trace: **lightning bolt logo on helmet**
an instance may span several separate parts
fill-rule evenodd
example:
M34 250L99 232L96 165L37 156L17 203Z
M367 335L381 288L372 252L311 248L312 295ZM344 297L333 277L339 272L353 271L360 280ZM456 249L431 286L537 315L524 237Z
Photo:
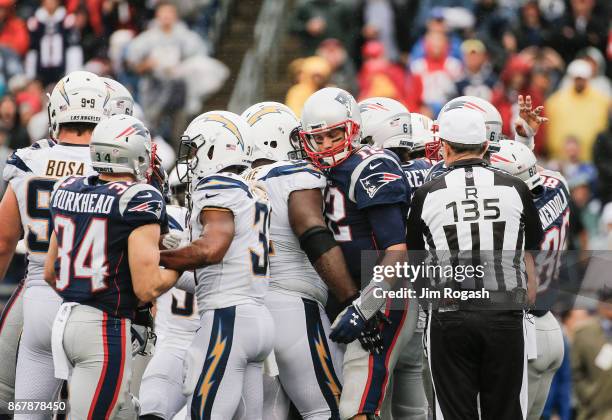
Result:
M63 79L58 82L57 89L60 94L66 102L68 104L70 104L70 100L65 89L65 84Z
M203 116L200 120L201 122L212 121L220 123L225 128L231 132L237 138L242 150L245 150L245 146L243 137L235 123L230 120L224 116L220 114L211 114Z
M281 114L282 113L286 113L288 114L286 110L280 107L274 106L264 106L259 110L252 115L247 119L247 123L252 126L257 122L265 115L273 113Z

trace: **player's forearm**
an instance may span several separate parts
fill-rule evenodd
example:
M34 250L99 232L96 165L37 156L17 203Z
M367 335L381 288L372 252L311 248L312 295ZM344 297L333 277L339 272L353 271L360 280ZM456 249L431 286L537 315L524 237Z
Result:
M358 291L344 262L344 258L340 246L335 246L323 254L313 265L319 275L339 301L343 302L357 295Z
M406 245L403 243L400 244L392 245L387 248L386 249L383 257L377 265L384 267L388 266L395 267L398 263L402 264L407 261L407 252ZM383 275L385 281L388 285L392 287L398 279L395 274L395 270L387 270L390 272L394 273L393 275ZM382 272L385 273L388 271L383 269Z
M222 261L223 255L220 249L209 243L210 241L199 239L187 246L174 250L165 250L160 252L160 264L164 267L179 271L191 270L204 267L208 265L216 264Z
M134 292L140 301L147 303L152 301L171 288L176 282L178 275L175 271L160 269L158 267L148 266L142 270L138 278L133 277Z

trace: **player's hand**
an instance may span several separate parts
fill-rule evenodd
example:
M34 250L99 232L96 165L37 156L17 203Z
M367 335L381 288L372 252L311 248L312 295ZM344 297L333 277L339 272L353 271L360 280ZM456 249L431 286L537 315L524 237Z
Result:
M362 336L364 331L366 328L367 321L360 313L354 305L350 305L339 314L331 327L330 339L339 343L349 343Z
M161 243L165 250L173 250L179 248L186 239L186 234L182 231L172 229L167 234L163 235Z
M525 98L521 95L518 96L519 117L514 124L516 133L523 137L530 137L535 135L542 124L549 120L545 117L540 116L544 108L542 105L532 110L532 101L531 96L527 95Z
M132 323L135 325L140 325L146 327L151 327L152 329L154 323L154 319L151 312L152 304L146 304L143 306L141 306L136 309L136 313L134 319Z
M390 321L382 312L378 312L373 318L367 321L366 327L359 339L363 349L373 354L380 354L383 352L384 348L381 331L381 323L389 325Z

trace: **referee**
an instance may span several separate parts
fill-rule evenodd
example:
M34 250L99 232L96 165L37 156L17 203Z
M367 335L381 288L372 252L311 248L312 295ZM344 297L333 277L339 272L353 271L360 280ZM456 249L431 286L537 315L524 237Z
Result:
M443 143L444 157L448 172L422 186L414 195L408 221L407 250L425 249L430 256L427 262L455 267L467 263L489 267L479 279L476 275L459 282L457 275L449 278L427 278L417 283L417 293L422 297L423 289L471 291L486 290L485 297L463 300L451 297L437 300L437 304L430 306L427 347L434 389L435 419L467 420L480 419L490 420L525 419L527 403L526 356L523 328L524 309L535 292L535 277L532 255L523 250L537 250L543 234L531 193L525 183L519 179L489 166L482 158L488 147L485 124L481 113L468 109L456 109L443 114L439 122L439 135Z

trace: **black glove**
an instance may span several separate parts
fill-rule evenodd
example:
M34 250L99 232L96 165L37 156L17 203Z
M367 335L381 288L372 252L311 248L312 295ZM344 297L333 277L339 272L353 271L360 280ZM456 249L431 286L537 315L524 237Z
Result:
M366 326L358 339L361 344L363 349L373 354L381 354L384 349L381 332L385 325L389 325L392 323L380 310L376 315L366 322Z
M154 323L154 319L151 312L152 305L153 304L149 303L145 305L137 308L134 319L132 323L134 325L138 325L146 327L153 328Z

